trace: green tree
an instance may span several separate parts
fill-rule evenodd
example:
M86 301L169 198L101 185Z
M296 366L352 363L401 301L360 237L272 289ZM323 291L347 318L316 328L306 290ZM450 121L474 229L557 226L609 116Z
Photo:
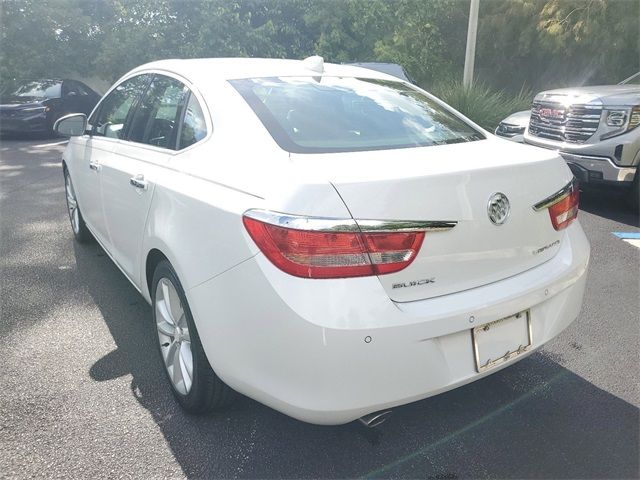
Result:
M316 53L333 62L380 61L400 63L425 87L450 84L461 77L466 39L469 0L1 0L0 42L0 77L3 81L18 77L96 75L111 81L137 65L157 59L232 56L301 58ZM475 77L490 87L518 92L523 86L537 90L553 86L616 81L640 69L640 0L481 0Z
M109 5L97 0L4 0L1 5L0 44L0 78L5 81L15 78L64 76L70 72L85 74L92 70L93 57L100 44L104 25L110 22L110 10Z
M438 81L449 81L457 74L461 74L464 56L468 18L469 2L454 0L432 0L428 2L420 0L399 0L392 3L392 32L375 43L375 51L377 59L402 64L421 85L428 87Z
M373 61L378 59L375 50L376 42L390 33L393 27L392 3L381 0L332 0L323 2L314 2L313 8L309 9L304 18L309 31L315 38L315 51L330 61L340 63L360 61Z
M574 78L587 83L613 83L640 70L640 0L551 0L545 4L539 16L538 29L540 33L540 43L551 55L555 63L567 65L567 59L575 74Z
M640 0L482 0L480 7L476 67L477 77L495 87L517 91L523 87L538 90L558 86L603 83L615 83L640 69Z

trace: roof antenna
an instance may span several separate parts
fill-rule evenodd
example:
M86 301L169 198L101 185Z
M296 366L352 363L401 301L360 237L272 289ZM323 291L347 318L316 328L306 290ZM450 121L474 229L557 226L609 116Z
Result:
M303 61L304 67L312 71L322 74L324 71L324 62L323 57L316 55L305 58Z

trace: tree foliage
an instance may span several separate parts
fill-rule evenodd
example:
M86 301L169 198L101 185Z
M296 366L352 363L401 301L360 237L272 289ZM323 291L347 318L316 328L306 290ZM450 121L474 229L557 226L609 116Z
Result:
M1 80L26 77L78 75L97 76L112 81L134 66L157 59L174 58L236 56L298 58L317 53L334 62L383 61L401 63L417 81L428 88L457 81L462 75L469 6L469 0L1 0L0 75ZM486 85L516 92L522 88L537 89L558 85L617 81L640 69L640 0L481 0L475 76Z
M616 83L640 69L640 0L520 0L508 2L501 0L482 0L479 22L478 47L476 63L481 77L487 79L492 85L505 86L516 90L523 87L538 89L569 85Z

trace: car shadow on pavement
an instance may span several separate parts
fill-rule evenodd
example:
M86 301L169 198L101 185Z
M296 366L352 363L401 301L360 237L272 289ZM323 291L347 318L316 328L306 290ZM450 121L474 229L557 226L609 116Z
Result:
M205 416L190 416L182 411L172 397L156 349L150 308L97 245L74 245L77 267L115 342L116 349L95 361L89 372L91 379L100 382L131 374L131 394L152 416L185 475L192 478L346 478L363 477L462 478L638 478L639 408L599 388L563 367L562 360L543 351L480 381L438 396L395 409L389 420L375 430L368 430L357 422L336 427L318 426L302 423L242 396L230 408Z
M580 210L582 210L601 217L633 227L640 227L640 215L631 208L628 203L625 192L607 190L603 188L582 188L580 194Z

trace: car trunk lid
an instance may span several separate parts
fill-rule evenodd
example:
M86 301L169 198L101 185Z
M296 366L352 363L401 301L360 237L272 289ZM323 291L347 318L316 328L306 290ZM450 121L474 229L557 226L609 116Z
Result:
M552 258L559 249L562 233L554 230L547 211L534 211L533 205L557 191L569 182L572 176L562 159L552 152L500 141L490 139L454 145L361 152L322 154L291 154L296 167L312 170L329 178L355 220L455 221L457 226L449 230L427 232L422 246L414 261L401 272L378 276L391 300L402 302L431 298L473 288L512 276L534 267ZM498 193L506 195L510 208L509 216L503 224L497 225L490 220L488 206L490 198Z

